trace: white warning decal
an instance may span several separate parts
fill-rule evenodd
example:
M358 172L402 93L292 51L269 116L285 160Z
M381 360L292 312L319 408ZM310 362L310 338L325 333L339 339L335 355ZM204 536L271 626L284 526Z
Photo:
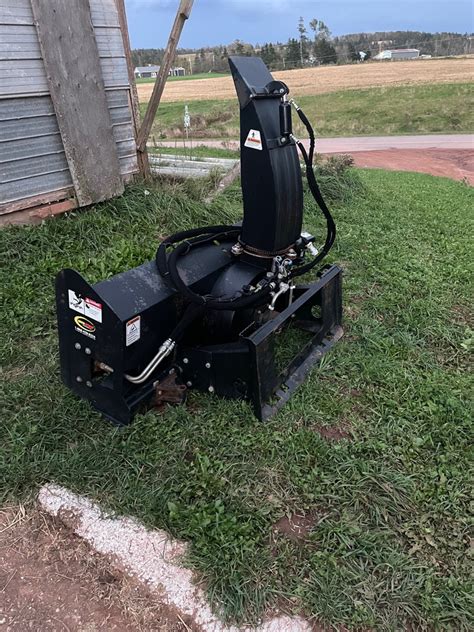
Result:
M251 129L248 135L245 143L245 147L247 147L259 150L263 150L261 135L260 131Z
M85 303L82 297L78 296L74 291L68 289L69 308L81 314L84 314L85 308Z
M102 304L99 303L89 298L84 298L72 290L68 290L69 308L97 322L102 323Z
M138 316L131 320L126 323L126 345L127 347L131 345L140 339L141 335L141 318L142 317Z

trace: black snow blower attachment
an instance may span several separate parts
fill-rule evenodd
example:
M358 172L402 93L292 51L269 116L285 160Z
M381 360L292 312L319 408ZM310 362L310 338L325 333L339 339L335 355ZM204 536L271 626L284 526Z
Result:
M296 279L316 268L328 253L335 239L336 226L322 197L313 171L314 133L303 111L288 98L289 89L283 82L274 80L261 58L230 57L230 64L241 109L241 169L244 210L243 223L235 225L216 225L180 232L168 238L159 246L155 260L91 286L75 270L61 270L57 280L57 304L62 378L68 387L116 424L129 424L140 405L183 401L188 388L226 397L251 400L256 417L264 420L276 412L288 399L322 357L342 335L341 270L336 266L322 267L314 280L297 285ZM303 189L297 145L304 159L309 188L327 221L327 239L319 252L314 245L314 236L302 231ZM293 136L291 110L293 105L311 137L309 151Z

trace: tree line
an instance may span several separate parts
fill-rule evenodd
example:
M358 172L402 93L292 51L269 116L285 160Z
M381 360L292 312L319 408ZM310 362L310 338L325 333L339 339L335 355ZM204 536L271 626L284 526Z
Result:
M238 40L229 44L198 49L179 49L174 64L183 66L188 74L228 71L227 59L229 55L260 55L271 70L291 69L331 64L341 64L367 61L382 50L393 48L415 48L420 50L420 54L435 56L446 56L472 53L472 35L446 32L438 33L430 33L415 31L402 31L362 33L333 37L330 30L324 21L314 18L306 24L304 18L300 17L294 37L290 37L287 42L271 42L255 45ZM134 66L158 65L163 61L164 49L134 49L132 55Z

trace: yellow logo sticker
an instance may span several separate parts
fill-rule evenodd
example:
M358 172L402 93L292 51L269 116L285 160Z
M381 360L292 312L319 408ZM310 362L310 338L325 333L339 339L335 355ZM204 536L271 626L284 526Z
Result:
M96 331L96 327L91 321L86 318L82 316L75 316L74 321L79 328L83 331L91 334L95 332Z

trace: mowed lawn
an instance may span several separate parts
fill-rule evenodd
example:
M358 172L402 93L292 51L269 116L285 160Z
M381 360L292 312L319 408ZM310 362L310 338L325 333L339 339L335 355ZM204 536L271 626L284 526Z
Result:
M275 607L329 624L343 624L352 629L395 630L419 629L472 630L473 620L469 549L472 441L472 380L468 371L472 341L472 189L461 183L417 174L357 170L322 180L338 225L338 240L330 258L345 267L345 336L278 415L267 423L256 422L246 402L226 402L210 395L191 394L188 405L140 415L131 427L118 431L62 386L59 379L53 285L55 273L65 265L78 269L93 282L153 258L159 238L180 228L229 221L240 216L241 200L237 185L207 207L201 200L207 186L165 185L130 186L122 198L33 227L15 227L0 231L2 314L0 323L1 385L0 499L3 503L31 500L40 485L52 480L93 498L120 513L132 515L191 543L188 564L200 572L214 608L230 620L254 621ZM305 514L305 537L295 540L277 528L283 517ZM314 204L307 198L305 224L323 240L323 226Z
M314 126L317 136L324 137L376 135L451 133L471 132L474 128L474 89L472 84L463 83L387 87L345 90L331 93L300 97L293 90L292 95L303 109ZM239 110L237 98L230 100L213 100L211 93L208 100L188 102L192 126L191 136L195 138L239 138ZM163 102L160 106L153 127L152 134L156 140L165 139L184 138L183 121L185 102ZM295 133L303 135L304 131L299 121L295 115ZM139 106L143 115L146 109L146 103Z

